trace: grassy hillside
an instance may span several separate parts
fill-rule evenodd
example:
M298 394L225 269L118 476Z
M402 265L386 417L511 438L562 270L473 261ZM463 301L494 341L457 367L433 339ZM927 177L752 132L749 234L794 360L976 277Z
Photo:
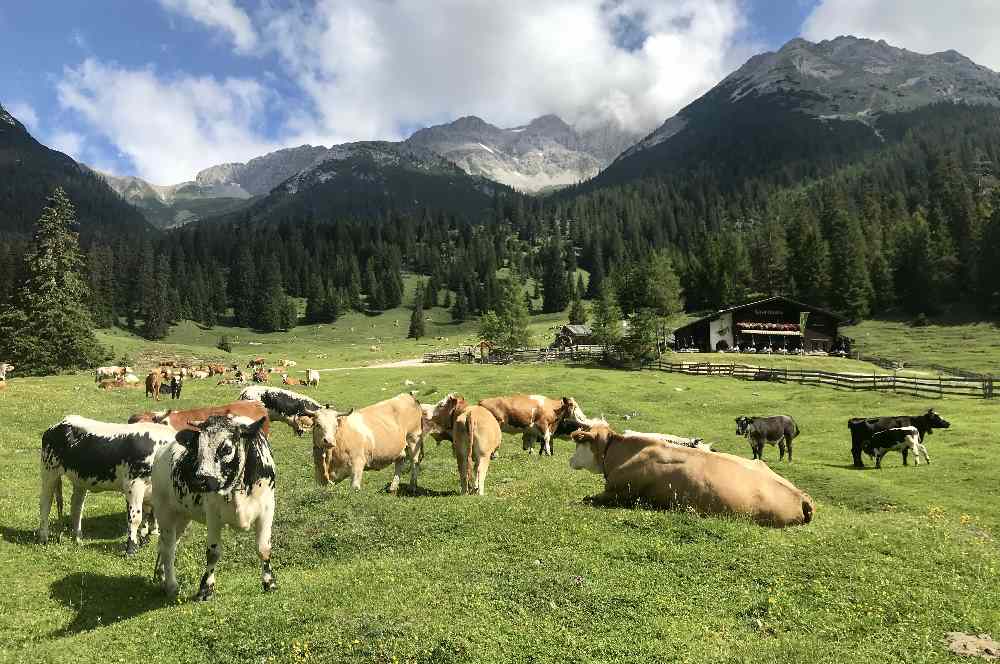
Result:
M1000 376L1000 327L995 323L986 322L946 324L934 324L923 327L915 327L903 322L876 320L869 320L852 327L844 328L842 333L855 339L856 343L855 349L865 354L917 364L933 364Z
M593 509L580 500L600 490L602 478L569 470L570 443L557 441L554 459L526 455L509 435L491 469L485 499L455 496L457 477L450 449L430 443L417 497L382 494L391 471L366 473L363 491L313 485L309 441L276 424L271 444L279 466L273 559L280 589L273 596L261 594L252 537L227 531L215 600L205 606L191 603L203 565L205 528L194 524L179 547L180 600L169 603L150 582L156 547L145 547L135 560L122 559L123 513L120 495L91 495L85 510L83 544L36 545L38 444L41 432L69 411L115 422L151 406L139 391L101 393L85 375L12 380L0 397L0 466L6 471L0 506L0 611L0 661L324 661L377 662L626 661L934 662L949 659L941 641L948 630L999 633L1000 528L992 463L1000 404L961 398L931 402L906 397L663 374L557 367L424 366L328 373L313 396L347 409L404 392L404 381L415 381L423 401L435 401L454 389L473 399L516 391L574 394L589 414L604 414L615 427L702 435L725 451L750 456L746 441L733 435L733 418L741 414L790 413L801 425L794 465L778 464L773 447L765 452L774 467L812 495L819 505L813 524L785 531L766 530L741 521L628 509ZM929 438L932 466L902 467L897 454L880 470L851 470L846 418L854 415L917 412L935 405L954 426ZM326 354L330 365L362 353L333 348L319 330L303 330L290 339L260 337L276 355ZM239 390L190 380L178 406L225 402ZM174 331L176 344L150 349L197 348L199 330L184 328ZM418 350L413 342L393 341L386 355Z

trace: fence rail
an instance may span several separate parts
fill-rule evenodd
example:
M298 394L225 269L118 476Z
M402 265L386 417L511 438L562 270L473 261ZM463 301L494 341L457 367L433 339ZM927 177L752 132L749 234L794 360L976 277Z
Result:
M884 391L926 397L962 396L991 399L996 397L993 376L974 376L942 375L932 378L887 374L838 373L829 371L757 366L733 363L725 364L678 362L665 361L661 358L640 368L700 376L723 376L753 381L763 381L822 386L853 391ZM597 363L621 363L621 358L606 352L601 346L583 346L563 349L541 348L533 349L495 350L484 357L475 351L460 349L427 353L423 357L423 362L483 363L492 364L525 363L540 363L558 361Z

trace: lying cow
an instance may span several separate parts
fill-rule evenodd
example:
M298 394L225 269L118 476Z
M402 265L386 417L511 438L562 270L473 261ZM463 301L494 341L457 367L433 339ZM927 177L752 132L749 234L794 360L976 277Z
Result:
M485 495L485 481L492 456L500 446L502 437L500 426L490 411L481 406L468 404L461 395L449 394L435 405L429 414L431 426L451 434L450 438L458 467L459 480L462 493Z
M300 437L313 427L313 419L310 414L325 407L318 402L308 397L289 390L259 386L252 386L244 389L239 396L239 400L246 401L261 401L267 409L270 420L284 422Z
M41 493L39 503L40 514L38 536L41 543L47 542L49 517L53 496L56 496L59 521L63 519L61 478L64 474L73 486L71 509L71 522L75 541L80 542L82 538L82 510L87 492L120 492L126 496L128 534L126 548L126 556L137 552L144 511L147 515L152 464L157 451L172 443L176 432L170 427L154 423L124 424L104 423L76 416L68 416L43 434L41 448ZM151 519L147 525L152 528Z
M605 425L595 425L573 432L576 450L570 461L570 468L604 474L605 491L587 500L598 505L632 504L641 500L655 507L670 509L692 509L700 514L727 514L748 516L758 524L777 527L809 523L813 518L815 507L810 497L759 461L751 461L732 455L664 444L655 439L617 434Z
M701 449L709 452L713 451L711 444L707 443L701 438L691 438L659 433L646 433L630 430L626 430L621 434L626 437L634 437L655 439L669 445L691 448Z
M99 367L95 369L95 382L99 383L100 381L108 379L115 380L124 378L127 371L126 367L116 366L108 366L104 367Z
M520 394L481 400L478 404L491 412L499 424L503 432L523 435L522 446L525 451L531 450L535 441L540 439L541 445L540 455L553 455L551 441L554 435L569 435L576 427L576 423L585 422L586 418L576 401L571 397L564 397L560 400L553 399L540 395L527 395Z
M177 542L192 519L207 525L206 568L195 600L207 600L213 595L215 584L215 567L222 555L221 531L224 524L243 531L254 526L264 592L276 589L275 577L271 568L271 531L275 506L275 465L264 429L267 423L266 417L255 421L227 416L213 415L203 422L195 423L195 430L185 429L176 433L176 441L158 455L153 468L153 506L160 524L160 537L154 577L161 579L167 595L175 595L178 588L174 565Z
M925 414L916 416L896 416L869 418L853 418L848 421L848 425L852 438L852 454L854 465L858 467L864 467L861 454L873 435L888 429L912 426L918 430L920 443L923 444L924 437L937 428L945 429L950 427L950 422L946 421L937 413L933 409L929 409ZM903 464L907 465L908 448L902 448Z
M313 455L316 482L322 485L336 483L350 476L352 489L360 489L364 470L379 470L391 464L395 465L389 492L395 492L398 488L402 471L408 459L411 463L410 488L416 488L419 467L423 453L423 441L427 428L423 408L411 394L401 394L393 398L344 414L326 407L313 412Z
M0 362L0 382L6 381L7 373L14 372L15 366L5 362Z
M920 456L923 456L927 464L929 464L929 457L926 448L920 441L919 431L916 427L910 426L889 429L873 434L864 446L864 452L876 460L876 468L881 468L881 460L889 451L898 451L904 454L908 451L913 453L915 465L920 465Z
M736 418L736 433L746 437L750 443L754 459L763 459L764 444L777 445L779 452L779 460L783 460L787 446L788 462L792 462L792 440L799 435L800 431L795 421L790 416L781 415L769 417L751 417L743 416Z
M149 422L168 425L177 431L186 430L194 431L198 429L197 424L212 416L223 416L242 417L253 422L264 418L263 433L268 437L270 432L270 424L267 410L262 402L242 400L222 405L198 408L186 410L171 410L147 412L134 414L128 419L129 423Z
M303 381L297 378L289 376L287 374L282 376L282 384L292 386L298 386L303 385Z

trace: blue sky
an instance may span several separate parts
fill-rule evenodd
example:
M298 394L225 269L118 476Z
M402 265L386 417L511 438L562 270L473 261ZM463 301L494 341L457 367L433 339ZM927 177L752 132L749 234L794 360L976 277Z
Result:
M956 0L948 6L969 4L969 10L941 14L936 2L921 0L507 0L503 3L467 0L37 0L0 4L0 102L24 122L39 140L100 168L123 174L136 174L161 184L192 178L198 169L226 161L241 161L283 146L405 136L414 128L473 113L499 125L513 126L550 111L581 125L612 121L638 131L649 131L758 51L774 49L798 34L815 39L849 33L884 38L917 51L956 48L994 68L990 29L1000 18L981 0ZM615 34L615 25L629 25L628 34Z

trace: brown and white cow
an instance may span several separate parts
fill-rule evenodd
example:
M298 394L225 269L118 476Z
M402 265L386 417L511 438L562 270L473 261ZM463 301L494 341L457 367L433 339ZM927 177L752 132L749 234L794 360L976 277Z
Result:
M339 413L328 407L307 413L313 417L313 453L316 482L322 485L336 483L350 476L352 489L360 489L364 470L379 470L394 463L394 474L388 490L393 493L399 488L400 476L408 459L411 463L410 487L416 487L419 466L423 453L423 441L426 430L424 413L418 401L411 394L401 394L393 398L347 413Z
M162 374L158 371L153 371L148 374L145 381L146 390L145 394L147 398L152 397L157 401L159 400L162 378Z
M6 381L6 377L7 373L14 371L15 366L5 362L0 362L0 382Z
M261 401L236 401L227 404L184 410L170 410L139 413L132 415L128 420L129 424L145 422L168 425L177 431L184 430L197 431L197 424L211 416L218 415L246 418L253 421L264 420L263 433L269 436L270 424L267 409Z
M700 514L725 514L745 516L762 525L780 527L809 523L813 518L815 507L810 497L760 461L752 461L733 455L665 444L658 438L620 435L605 425L595 425L573 432L572 437L578 446L570 462L570 468L604 474L606 487L602 493L586 499L597 505L633 504L641 500L655 507L671 509L691 509Z
M449 433L458 468L460 486L463 494L477 493L485 496L485 482L492 455L499 448L502 438L500 426L491 412L482 406L469 404L461 395L449 394L432 408L428 414L432 428Z
M527 451L531 450L535 441L541 440L540 454L552 455L551 438L556 435L561 425L586 422L586 417L573 397L563 397L558 400L539 395L530 395L518 394L514 395L483 399L478 404L491 412L499 424L503 432L523 435L523 449Z
M95 369L95 382L99 383L100 381L108 379L115 380L123 378L127 372L127 367L119 366L107 366L103 367L99 367Z

